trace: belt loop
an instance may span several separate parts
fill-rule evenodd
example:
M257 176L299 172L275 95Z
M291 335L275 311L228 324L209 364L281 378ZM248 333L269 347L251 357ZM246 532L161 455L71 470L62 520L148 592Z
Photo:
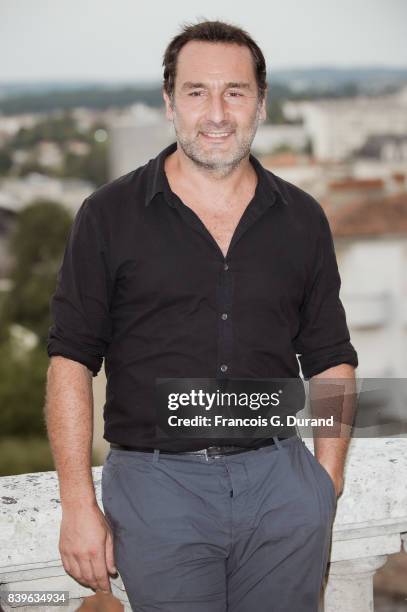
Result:
M279 451L282 447L278 438L278 436L272 436L273 439L276 446L277 446L277 447Z
M153 458L153 464L157 464L159 460L160 450L158 449L154 449Z

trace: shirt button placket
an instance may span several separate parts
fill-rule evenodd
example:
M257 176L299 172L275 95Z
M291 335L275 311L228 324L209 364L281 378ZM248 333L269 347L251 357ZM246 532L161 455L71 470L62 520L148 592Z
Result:
M231 342L231 322L230 318L231 298L231 278L229 270L230 265L226 262L222 263L223 270L220 276L220 281L219 302L218 304L220 320L219 327L218 350L218 371L223 376L229 369L232 349Z

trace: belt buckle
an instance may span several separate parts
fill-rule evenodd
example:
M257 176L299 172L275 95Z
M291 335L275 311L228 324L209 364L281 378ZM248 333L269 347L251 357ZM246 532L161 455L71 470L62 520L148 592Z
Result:
M213 450L214 451L219 450L220 447L214 446L210 446L212 447L205 448L205 457L208 462L208 460L209 457L214 458L218 458L222 456L223 455L218 452L213 452L213 455L211 451ZM208 452L209 450L209 454Z

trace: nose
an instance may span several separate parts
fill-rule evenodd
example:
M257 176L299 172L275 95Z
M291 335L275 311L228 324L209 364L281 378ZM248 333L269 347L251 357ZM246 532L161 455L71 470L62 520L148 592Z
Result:
M207 118L214 122L214 123L218 123L222 122L225 118L225 101L222 95L216 93L212 93L209 97L209 102L207 112Z

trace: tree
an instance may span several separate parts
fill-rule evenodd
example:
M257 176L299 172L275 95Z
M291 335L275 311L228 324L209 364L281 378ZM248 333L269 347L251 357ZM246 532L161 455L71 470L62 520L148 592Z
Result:
M17 323L36 333L40 343L45 342L50 324L49 300L56 287L56 278L69 230L73 221L71 213L64 207L53 201L37 200L24 208L18 215L15 231L10 242L10 252L14 263L10 272L11 289L5 298L0 318L0 328L5 329L12 323Z
M65 143L70 139L80 139L80 134L77 129L75 119L70 112L65 112L56 116L47 116L31 127L21 127L9 144L13 148L29 148L34 146L43 141L50 141L61 144Z
M42 200L33 202L18 214L16 227L10 242L10 249L13 263L10 272L11 289L5 297L0 312L0 426L0 453L2 458L0 475L14 474L53 469L53 462L46 434L44 411L46 376L49 361L46 346L46 340L50 323L49 303L51 295L56 287L56 279L70 227L73 219L69 211L55 202ZM39 341L30 345L25 341L29 335L27 331L35 332ZM20 332L16 339L15 330L16 326Z
M3 148L4 149L0 149L0 175L7 175L10 170L11 169L13 164L11 155L7 149Z
M61 175L64 177L74 177L89 181L97 187L109 181L107 145L105 142L100 143L96 142L92 142L90 152L84 155L79 155L69 152L65 153L65 158Z
M26 351L23 358L17 355L13 348L12 340L10 336L0 344L0 403L2 407L0 414L0 429L2 437L19 436L35 436L44 437L46 432L43 416L44 393L48 360L48 356L44 346L39 345Z

